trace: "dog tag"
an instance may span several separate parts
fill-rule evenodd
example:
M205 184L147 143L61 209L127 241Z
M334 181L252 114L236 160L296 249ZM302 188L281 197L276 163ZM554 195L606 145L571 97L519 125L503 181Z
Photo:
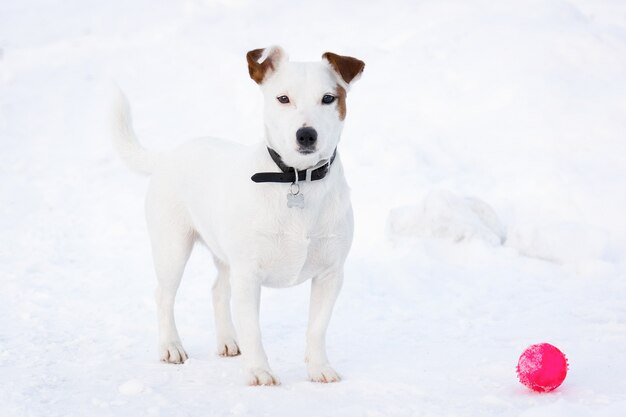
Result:
M296 207L296 208L304 209L304 195L300 193L300 186L298 182L298 177L296 173L295 182L290 185L289 192L287 195L287 207L290 208Z
M303 209L304 207L304 195L300 193L296 194L288 193L287 196L287 206L290 208L296 207L297 208Z

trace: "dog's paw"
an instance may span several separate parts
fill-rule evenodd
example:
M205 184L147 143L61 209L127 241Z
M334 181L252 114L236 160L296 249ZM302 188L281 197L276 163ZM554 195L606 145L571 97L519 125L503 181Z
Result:
M218 355L225 357L230 357L240 355L241 353L238 345L234 338L224 338L223 340L219 340L217 346L217 351Z
M267 386L280 385L279 379L273 375L269 369L257 368L253 368L246 371L247 375L247 383L252 386L265 385Z
M180 342L169 342L161 344L160 349L160 360L166 363L181 364L185 362L188 358L188 357Z
M337 373L329 364L317 365L308 363L308 372L309 378L312 382L329 383L337 382L341 380L340 376Z

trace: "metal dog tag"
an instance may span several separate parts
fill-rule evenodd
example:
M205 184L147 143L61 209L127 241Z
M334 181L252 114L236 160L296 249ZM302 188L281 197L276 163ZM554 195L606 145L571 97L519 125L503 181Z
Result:
M304 195L299 193L298 194L294 194L288 193L287 196L287 206L290 208L296 207L297 208L303 209L305 205L304 204Z
M300 193L300 188L299 183L295 182L290 185L290 189L287 195L287 207L292 208L294 207L302 209L304 208L304 195Z

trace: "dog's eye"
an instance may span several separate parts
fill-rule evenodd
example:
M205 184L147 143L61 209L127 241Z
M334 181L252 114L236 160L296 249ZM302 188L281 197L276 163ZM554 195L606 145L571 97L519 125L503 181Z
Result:
M281 95L283 96L278 96L277 99L280 103L285 104L291 103L290 102L289 98L285 95Z
M328 94L327 94L323 96L322 101L323 104L330 104L334 102L336 98L335 96Z

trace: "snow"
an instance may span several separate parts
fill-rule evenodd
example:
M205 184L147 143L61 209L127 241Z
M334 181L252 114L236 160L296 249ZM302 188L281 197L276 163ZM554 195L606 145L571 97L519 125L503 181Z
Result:
M210 0L109 2L32 0L0 2L0 300L0 415L5 416L453 416L622 416L626 411L626 221L626 139L626 3L617 0L445 1L424 0L317 2ZM142 211L147 179L129 174L113 152L105 122L114 82L131 98L138 137L151 149L170 149L195 136L214 135L252 144L262 136L262 99L244 64L246 51L279 43L297 60L317 60L325 50L353 55L366 61L365 73L349 94L347 122L340 148L352 194L356 224L355 241L346 268L346 280L328 332L329 356L344 381L326 386L308 382L303 361L308 287L263 291L262 328L270 362L283 384L279 387L246 387L239 370L240 358L219 358L215 352L210 296L213 268L205 250L193 253L177 299L177 323L190 359L185 365L168 366L157 362L153 272ZM524 348L538 342L551 342L567 355L571 368L563 385L550 394L534 394L517 382L514 365ZM439 233L447 218L454 233ZM399 237L389 226L400 220Z
M499 245L506 239L506 233L503 226L492 208L486 203L480 199L468 197L463 198L442 190L433 190L428 194L420 207L408 206L391 209L388 220L389 233L391 238L399 237L446 238L458 242L468 239L481 239L493 245Z
M607 232L602 229L589 226L583 223L563 222L554 222L545 224L534 224L518 225L516 230L512 231L506 244L519 250L522 254L561 263L575 263L579 261L601 259L604 255L607 245Z
M123 395L127 395L131 396L140 394L144 390L144 386L142 382L135 379L131 379L122 384L118 387L118 391Z

